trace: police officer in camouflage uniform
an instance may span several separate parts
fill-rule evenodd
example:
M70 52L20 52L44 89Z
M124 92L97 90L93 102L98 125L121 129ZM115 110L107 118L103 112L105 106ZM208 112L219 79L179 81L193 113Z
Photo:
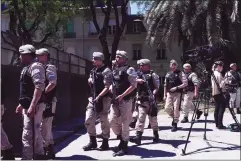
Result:
M15 160L14 155L13 157L12 147L13 147L10 143L8 139L8 137L3 128L3 124L1 124L1 150L2 160ZM1 80L1 115L2 117L5 111L4 104L6 96L5 89L5 85L3 79L5 77L2 77Z
M164 88L164 100L166 100L165 107L165 112L167 112L167 114L173 118L171 131L173 132L177 131L177 123L179 122L180 112L181 94L183 90L183 88L187 86L187 79L185 74L179 70L177 68L178 65L176 61L171 59L170 64L171 71L167 73L165 77Z
M137 84L136 80L137 76L136 72L134 68L127 65L128 57L127 58L127 53L124 51L117 50L116 55L116 66L113 71L113 83L111 87L111 90L113 94L113 101L111 105L110 113L109 118L110 116L110 124L112 129L115 134L119 136L120 140L120 143L119 143L117 152L114 153L113 156L120 156L126 154L128 150L129 132L129 125L131 121L132 115L132 101L134 96L135 98L135 94L134 90L136 89Z
M137 94L136 96L133 100L133 104L132 107L133 105L132 116L132 120L130 124L131 129L132 128L135 128L136 126L137 120L139 116L138 109L138 107L136 99L138 96ZM138 69L140 65L140 60L138 60L137 63ZM148 128L151 128L150 121L149 122Z
M237 64L235 63L230 64L230 66L231 69L225 74L225 81L227 93L228 91L230 95L229 106L231 108L237 108L237 113L240 113L239 109L240 107L240 100L241 90L240 92L241 86L241 79L240 75L237 71Z
M20 81L20 91L19 104L15 112L23 114L23 133L22 138L23 146L22 159L25 160L38 159L36 160L45 159L44 155L43 142L41 134L40 126L43 112L45 108L45 105L42 97L41 97L45 87L45 70L42 64L38 62L34 62L35 56L35 48L31 45L24 45L19 48L21 62L24 66L21 72ZM33 148L33 140L35 145ZM32 153L34 149L34 154Z
M56 108L56 101L57 103L56 94L57 75L57 71L56 67L49 62L50 54L47 48L42 48L38 50L36 50L36 54L38 61L44 65L45 69L46 80L45 83L46 87L44 91L45 101L46 107L43 113L43 118L41 127L44 146L44 151L46 156L50 159L55 159L54 144L52 130L52 124Z
M96 129L95 125L96 117L99 116L101 125L102 133L102 137L103 139L102 144L99 148L99 150L108 150L109 148L108 140L110 136L110 125L108 119L108 113L110 106L111 99L110 98L108 92L109 92L109 88L112 82L111 74L112 74L110 69L106 66L103 63L104 57L103 53L99 52L94 52L93 55L93 65L96 66L92 69L88 82L91 87L92 91L92 95L89 99L89 104L87 105L86 114L85 125L87 129L87 133L88 133L90 137L90 141L87 145L83 147L84 151L92 150L93 149L97 148L96 133ZM93 99L93 89L95 89L95 93L96 97L94 101ZM95 103L95 107L94 109L93 102Z
M193 105L192 101L194 97L197 98L198 96L198 91L199 81L197 76L196 73L192 72L191 69L191 65L188 63L187 63L183 65L184 72L188 81L188 86L185 87L183 92L184 96L183 107L184 117L181 123L187 123L188 121L189 110L190 111L194 111L195 109L194 105ZM196 112L197 115L197 119L199 119L202 113L198 108Z
M146 59L141 59L139 63L140 63L140 71L143 73L138 74L138 76L137 83L138 81L137 90L138 94L137 101L138 106L139 116L136 128L136 136L130 139L130 141L135 143L139 145L141 144L141 140L144 129L145 122L147 114L148 116L149 114L149 118L151 126L153 130L153 142L158 142L159 138L158 130L157 113L157 107L152 107L150 106L148 89L147 88L145 84L146 83L148 83L148 85L150 89L154 96L156 95L159 89L160 85L160 83L159 76L151 70L150 69L150 60ZM143 75L145 77L147 82L144 82L143 77L142 79ZM149 112L153 109L152 113Z

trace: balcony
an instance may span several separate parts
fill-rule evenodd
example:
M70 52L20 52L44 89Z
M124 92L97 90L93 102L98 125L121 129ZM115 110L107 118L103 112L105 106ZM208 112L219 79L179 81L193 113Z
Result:
M76 38L76 33L74 32L68 32L64 34L64 38Z
M89 36L97 36L99 34L96 32L89 32Z

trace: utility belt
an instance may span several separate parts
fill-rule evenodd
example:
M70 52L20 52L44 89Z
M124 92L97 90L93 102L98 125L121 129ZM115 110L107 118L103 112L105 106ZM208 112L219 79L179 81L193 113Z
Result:
M32 98L28 97L22 97L19 99L19 103L24 109L28 109L30 107L32 100ZM41 103L45 103L45 101L41 99L40 99L38 103L36 104L39 105Z
M230 93L236 93L238 88L240 87L237 85L227 85L226 87L226 91Z
M183 93L186 94L189 92L194 92L194 90L183 90Z
M168 90L167 91L167 92L172 93L182 93L184 91L182 91L178 89L179 90L175 90L177 91L172 92Z
M147 96L140 96L136 99L142 103L147 102L149 102L149 97Z

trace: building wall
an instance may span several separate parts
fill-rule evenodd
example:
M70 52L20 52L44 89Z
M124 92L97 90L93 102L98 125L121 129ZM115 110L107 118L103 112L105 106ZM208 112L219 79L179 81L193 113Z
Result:
M152 67L160 76L164 76L169 68L169 60L174 59L180 62L180 57L182 50L182 45L178 46L177 40L174 40L170 51L166 50L164 46L162 47L166 52L167 59L161 60L156 59L157 54L156 49L148 47L145 43L146 33L134 34L126 34L124 33L120 41L118 50L125 50L129 55L129 63L132 65L136 65L136 60L132 60L133 56L133 44L140 44L141 46L142 58L150 59L152 63ZM91 22L85 22L83 25L83 19L80 17L75 17L74 20L74 32L76 32L76 38L64 38L64 49L68 52L72 47L75 52L75 54L90 60L92 59L92 53L95 51L102 51L102 47L98 38L97 35L89 35L96 28L93 26L91 26ZM109 49L111 49L111 45L113 41L113 35L108 35L107 40L109 45ZM103 21L104 17L102 15L98 15L98 20ZM113 22L114 18L110 21Z

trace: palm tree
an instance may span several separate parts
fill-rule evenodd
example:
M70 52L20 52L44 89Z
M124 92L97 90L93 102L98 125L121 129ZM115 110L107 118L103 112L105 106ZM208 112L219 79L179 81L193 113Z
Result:
M184 51L201 45L217 46L218 47L223 46L227 46L228 44L232 44L237 46L237 40L239 40L239 45L241 36L240 32L241 24L239 20L241 20L241 4L240 0L155 0L151 7L146 16L145 22L147 25L148 31L146 39L147 43L152 46L157 43L165 43L169 48L177 34L179 42L183 42Z

